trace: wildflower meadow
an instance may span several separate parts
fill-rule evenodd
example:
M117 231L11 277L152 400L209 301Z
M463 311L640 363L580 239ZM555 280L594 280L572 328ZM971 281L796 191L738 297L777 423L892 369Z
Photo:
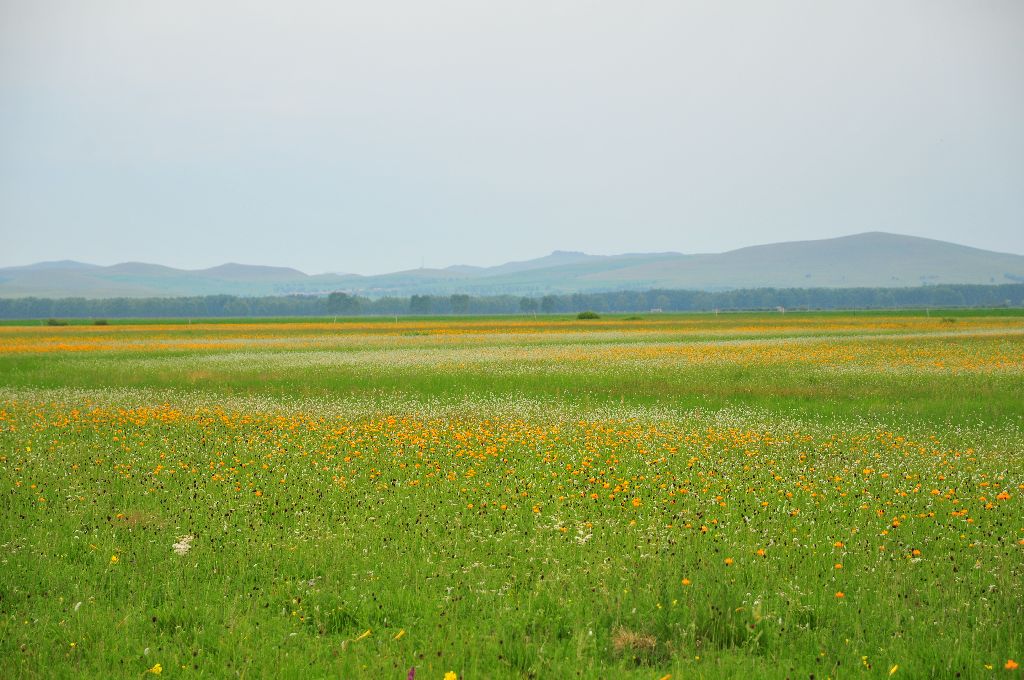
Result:
M641 315L584 320L566 317L274 320L238 323L135 322L0 326L0 677L517 678L678 678L1017 677L1024 645L1024 314L1008 310L931 312Z

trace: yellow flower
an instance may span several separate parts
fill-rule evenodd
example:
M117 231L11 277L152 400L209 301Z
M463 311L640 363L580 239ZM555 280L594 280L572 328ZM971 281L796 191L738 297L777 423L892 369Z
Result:
M456 673L452 671L447 671L444 676L444 680L458 680L458 677Z
M162 673L162 668L161 664L157 663L152 667L145 672L152 673L158 675Z
M729 557L724 559L724 564L727 566L731 566L734 562L733 558Z
M682 581L682 585L687 586L691 585L692 582L687 578L683 578Z
M110 564L115 564L119 562L119 557L118 559L117 555L112 555L110 559Z
M892 667L889 671L889 675L891 676L897 672L899 668L899 664L897 664L892 666Z

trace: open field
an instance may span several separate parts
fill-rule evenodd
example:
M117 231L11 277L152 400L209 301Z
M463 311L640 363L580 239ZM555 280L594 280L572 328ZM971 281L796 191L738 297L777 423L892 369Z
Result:
M0 677L144 677L148 671L176 677L367 677L421 678L581 677L976 677L1014 674L1024 650L1024 314L1004 311L942 313L650 315L584 321L568 318L359 319L269 323L0 326Z

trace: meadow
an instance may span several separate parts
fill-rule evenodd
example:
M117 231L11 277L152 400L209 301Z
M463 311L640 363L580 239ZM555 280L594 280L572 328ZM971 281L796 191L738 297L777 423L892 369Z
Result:
M0 677L290 677L423 678L1013 677L1024 653L1024 313L1011 310L926 312L647 315L582 320L566 317L275 320L221 323L4 324L0 332Z

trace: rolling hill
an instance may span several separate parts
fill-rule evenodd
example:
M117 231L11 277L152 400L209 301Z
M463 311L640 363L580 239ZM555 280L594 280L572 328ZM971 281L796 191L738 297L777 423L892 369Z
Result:
M481 295L503 294L526 295L662 288L710 290L768 287L905 287L950 283L996 284L1024 281L1024 256L983 250L941 241L879 232L872 232L838 238L759 245L717 254L652 253L600 256L562 250L537 259L488 267L462 265L439 269L417 269L371 276L344 274L309 275L291 268L230 263L202 270L182 270L154 264L124 263L106 267L71 261L44 262L26 266L0 268L0 297L162 297L224 294L245 295L321 294L337 290L368 296L465 293Z

